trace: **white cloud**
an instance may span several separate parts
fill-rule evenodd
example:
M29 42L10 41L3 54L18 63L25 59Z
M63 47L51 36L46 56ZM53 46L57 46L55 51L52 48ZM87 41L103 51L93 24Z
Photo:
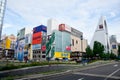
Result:
M111 17L115 17L116 15L114 12L110 12Z
M3 27L3 29L7 28L11 28L15 26L14 25L8 24L4 24Z
M84 37L88 39L89 43L92 38L94 31L97 25L99 19L101 15L103 15L107 17L108 19L118 16L119 18L118 14L120 10L119 6L120 2L119 0L16 0L18 1L12 0L8 0L7 7L8 7L12 10L19 14L22 17L29 23L27 24L33 26L31 25L47 24L47 20L50 18L54 18L61 22L63 22L75 28L76 28L84 33ZM119 22L117 24L115 20L110 20L112 21L107 21L109 22L107 23L111 25L108 25L109 32L112 34L113 33L118 32L118 29L120 30L118 26L120 25L118 24L120 21L116 20ZM114 29L114 24L117 28L117 29Z

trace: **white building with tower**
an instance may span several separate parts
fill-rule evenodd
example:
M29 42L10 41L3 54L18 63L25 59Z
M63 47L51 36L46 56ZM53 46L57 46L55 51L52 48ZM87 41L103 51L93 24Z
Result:
M106 18L102 16L99 21L96 29L93 36L91 43L90 42L90 46L93 50L94 42L97 41L103 44L105 49L104 53L105 51L106 53L111 51L109 39L108 35L108 31L107 24L105 19Z

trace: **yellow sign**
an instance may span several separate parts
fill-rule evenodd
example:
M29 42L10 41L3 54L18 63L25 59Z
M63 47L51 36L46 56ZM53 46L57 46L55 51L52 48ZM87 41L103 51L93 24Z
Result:
M54 58L70 58L70 53L68 52L55 52Z
M10 45L11 43L10 39L7 38L6 41L6 49L10 49Z

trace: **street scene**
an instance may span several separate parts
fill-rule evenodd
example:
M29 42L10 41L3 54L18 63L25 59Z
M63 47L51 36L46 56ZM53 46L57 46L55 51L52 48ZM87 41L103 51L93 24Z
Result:
M120 20L120 1L118 0L72 0L32 0L0 0L0 80L120 80L120 26L119 28Z

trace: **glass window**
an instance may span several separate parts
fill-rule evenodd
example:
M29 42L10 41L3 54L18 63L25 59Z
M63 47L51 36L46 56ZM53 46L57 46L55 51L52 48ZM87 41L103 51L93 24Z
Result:
M78 44L78 41L76 39L76 44Z
M72 39L72 44L74 47L74 39Z
M42 58L45 58L45 55L42 55Z

